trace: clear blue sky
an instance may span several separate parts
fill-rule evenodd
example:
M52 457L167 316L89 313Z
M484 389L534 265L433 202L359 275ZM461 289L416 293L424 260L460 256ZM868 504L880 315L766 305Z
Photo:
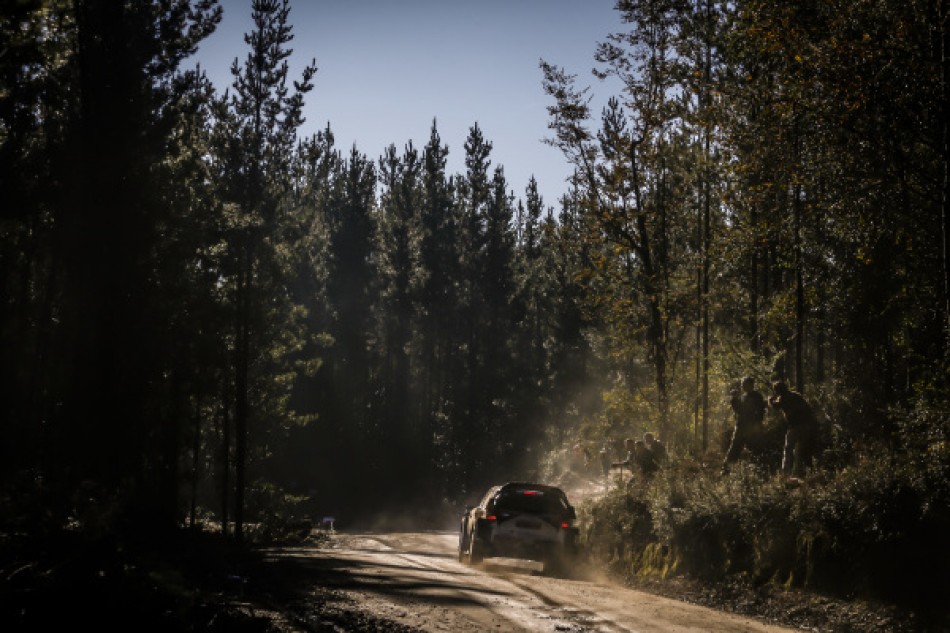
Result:
M596 43L623 27L611 0L293 0L289 19L293 26L292 78L300 78L300 69L314 57L318 68L314 90L307 96L303 137L329 125L339 147L346 155L353 146L375 161L391 143L401 152L410 139L419 150L427 143L434 118L443 143L449 147L448 170L452 174L464 171L464 143L470 127L477 122L492 146L492 166L503 164L509 188L521 199L532 174L537 180L546 206L557 206L570 170L559 151L541 141L549 136L547 107L553 103L542 91L541 58L578 75L579 85L590 85L598 103L603 101L605 87L590 75ZM251 28L249 0L221 0L225 15L216 32L202 44L197 58L221 92L231 84L230 65L236 57L243 61L248 51L242 35Z

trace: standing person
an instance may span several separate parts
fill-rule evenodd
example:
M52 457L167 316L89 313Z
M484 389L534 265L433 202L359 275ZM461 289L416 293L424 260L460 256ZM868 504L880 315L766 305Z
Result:
M735 424L730 445L721 468L724 475L727 471L730 464L737 461L744 447L752 450L762 433L762 424L766 407L766 401L762 394L755 389L754 379L750 376L745 376L741 382L741 391L733 393L730 403L734 412Z
M603 476L604 476L605 482L609 481L609 472L611 465L607 443L604 443L599 453L600 462Z
M624 460L612 463L610 467L621 468L621 478L622 476L622 470L625 466L630 468L632 475L635 454L634 451L634 443L632 439L628 438L624 440L624 444L625 456Z
M642 474L647 475L651 474L655 468L655 463L652 455L646 447L642 439L634 441L633 460Z
M573 444L570 463L571 470L577 473L582 473L585 469L588 463L585 454L584 448L580 442Z
M667 455L665 446L660 441L652 432L645 432L643 438L643 442L644 448L641 468L646 475L652 475L666 459Z
M815 454L818 440L818 422L813 410L800 393L790 390L784 382L778 381L773 384L773 395L768 396L768 406L782 412L787 425L782 464L782 470L786 477L789 473L798 478L803 476L805 468Z

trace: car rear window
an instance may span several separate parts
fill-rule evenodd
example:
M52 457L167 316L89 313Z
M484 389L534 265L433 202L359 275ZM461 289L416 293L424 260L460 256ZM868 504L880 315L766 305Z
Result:
M495 500L495 511L519 512L539 514L554 514L564 512L568 508L564 496L553 492L546 492L541 490L526 488L517 488L509 490L502 491Z

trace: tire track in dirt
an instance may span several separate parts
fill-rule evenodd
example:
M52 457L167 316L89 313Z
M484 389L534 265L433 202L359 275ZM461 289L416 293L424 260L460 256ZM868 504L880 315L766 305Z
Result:
M594 580L549 577L538 574L539 566L530 563L491 559L473 568L457 561L457 535L449 532L400 532L369 534L336 534L331 548L301 548L284 553L309 565L315 574L323 573L326 585L346 595L349 602L361 611L418 631L471 633L477 631L608 633L680 633L691 631L717 633L787 633L787 629Z

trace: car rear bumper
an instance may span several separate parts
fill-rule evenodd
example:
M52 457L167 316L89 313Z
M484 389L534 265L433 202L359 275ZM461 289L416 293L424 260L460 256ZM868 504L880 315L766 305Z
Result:
M486 557L500 557L519 558L533 560L545 560L555 556L574 553L576 546L578 532L577 528L559 528L556 533L534 538L526 538L520 534L507 533L503 531L489 531L484 540L486 547Z

